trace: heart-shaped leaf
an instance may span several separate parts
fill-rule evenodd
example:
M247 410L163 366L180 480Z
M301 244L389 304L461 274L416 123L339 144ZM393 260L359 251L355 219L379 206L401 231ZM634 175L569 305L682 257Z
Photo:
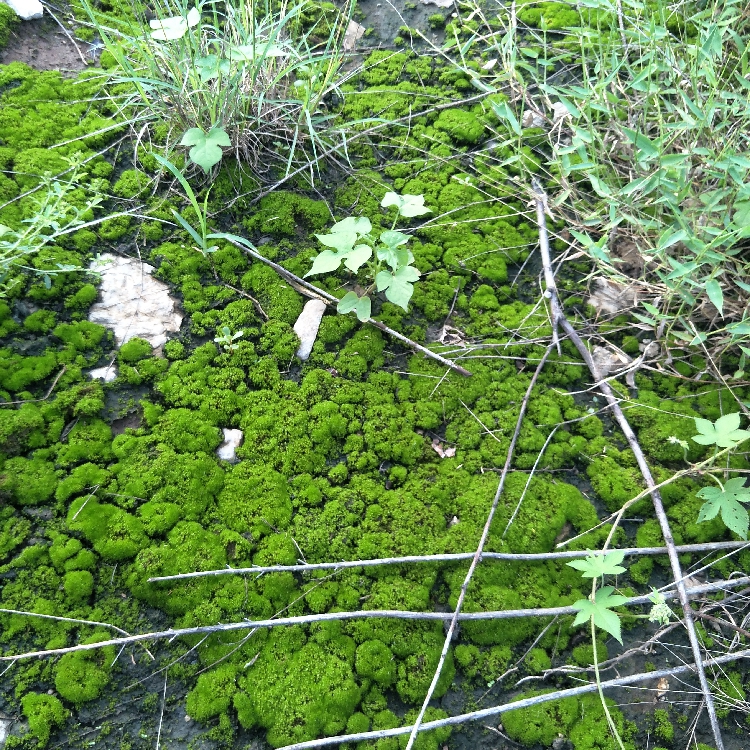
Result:
M347 252L353 249L354 244L358 238L354 231L342 231L324 235L315 235L323 245L336 249L340 252Z
M195 65L199 72L200 78L203 83L207 82L222 75L228 75L230 72L230 61L213 54L195 59Z
M189 29L195 27L200 21L200 13L196 7L192 7L188 12L187 16L176 16L159 19L151 20L149 24L152 30L151 34L152 38L162 41L170 41L182 38Z
M363 236L367 234L373 229L370 220L366 217L348 217L333 225L330 230L331 233L348 233L353 232L359 236Z
M180 145L192 147L189 152L190 159L207 172L222 159L222 147L231 147L231 142L226 132L220 127L212 128L207 134L200 128L196 127L188 130L181 140Z
M424 207L424 195L399 195L394 192L387 192L380 204L385 208L392 206L396 206L401 216L409 218L419 216L431 212L431 209Z
M365 322L371 317L371 301L368 296L358 297L356 293L352 292L348 292L339 302L337 306L337 312L344 314L354 311L360 321Z
M346 259L344 262L345 267L356 273L360 267L368 261L372 255L372 249L366 245L357 245L350 251L346 253Z
M338 253L331 250L323 250L314 260L312 268L305 274L305 278L312 275L322 273L328 273L336 270L340 267L341 263L347 257L345 253Z
M410 240L410 236L401 232L393 230L386 230L380 234L380 240L385 246L393 248L397 247L406 243Z
M413 292L413 284L419 277L419 272L413 266L404 266L393 273L386 271L379 272L376 276L376 285L379 292L385 290L387 300L401 307L405 310L408 310L408 304Z

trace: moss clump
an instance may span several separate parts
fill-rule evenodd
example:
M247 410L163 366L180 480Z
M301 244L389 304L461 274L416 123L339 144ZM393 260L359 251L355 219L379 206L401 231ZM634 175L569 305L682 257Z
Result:
M43 748L47 746L52 730L63 725L67 717L68 713L59 699L51 695L34 693L29 693L20 700L24 715L27 719L29 726L29 731L38 741L38 747Z
M580 718L570 730L569 739L577 750L618 750L619 745L611 733L608 724L599 696L594 694L583 695L580 701ZM631 740L636 728L634 724L625 721L622 713L612 699L606 699L608 709L617 730L623 741L625 750L636 750L636 744Z
M261 200L258 209L249 217L242 222L249 231L269 232L276 236L296 237L299 225L310 231L321 231L331 220L331 215L325 202L313 200L307 197L284 191L275 191Z
M86 310L94 303L98 295L98 289L92 284L85 284L72 296L66 298L65 303L66 308L79 311Z
M153 350L151 345L148 341L136 337L129 340L121 346L118 355L119 361L128 364L132 364L151 356Z
M460 145L473 145L479 142L484 134L485 129L483 124L475 115L467 110L457 109L446 109L441 111L434 125L436 130L447 133L453 141Z
M92 574L86 570L77 570L66 573L64 580L64 586L67 597L72 603L77 604L86 600L90 597L94 587L94 579Z
M28 332L46 334L56 326L56 315L53 311L45 310L39 310L25 317L23 325Z
M199 676L196 686L187 696L186 707L189 716L199 721L203 721L226 712L230 706L236 689L236 680L237 668L232 664L222 664L218 668Z
M123 172L120 177L115 183L112 190L115 195L123 198L130 199L142 196L148 188L151 182L151 178L145 173L139 170L131 169Z
M22 506L31 505L38 505L47 501L54 495L59 480L53 463L37 458L28 459L17 456L6 461L0 473L0 496L15 504Z
M510 738L528 747L537 743L549 747L559 734L567 736L569 730L578 717L578 700L574 698L566 698L561 700L552 701L521 709L510 711L503 715L502 721L505 730ZM532 691L522 694L522 699L543 694L551 691Z
M388 687L397 680L397 672L392 651L382 641L376 640L363 642L357 649L356 658L356 672L361 677L374 680L379 686Z
M0 49L4 48L8 42L11 32L20 21L20 18L10 6L4 4L0 4Z

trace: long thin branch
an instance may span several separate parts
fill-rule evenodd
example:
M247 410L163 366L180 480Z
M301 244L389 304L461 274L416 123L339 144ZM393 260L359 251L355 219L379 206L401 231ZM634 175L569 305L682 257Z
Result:
M251 248L246 244L237 242L231 239L226 239L232 244L254 258L269 266L281 276L291 282L299 292L309 297L319 299L325 302L327 306L338 304L339 300L334 296L299 277ZM454 370L464 376L470 377L472 373L454 362L445 358L412 340L379 321L370 318L366 322L402 342L412 349L429 357Z
M394 564L453 562L473 559L475 553L454 553L417 556L409 556L349 561L287 565L255 566L244 568L229 568L153 577L148 579L148 583L189 579L212 576L248 574L261 574L279 572L305 572L317 570L337 570L351 568L384 566ZM482 552L482 559L527 562L583 558L590 555L590 551L564 551L545 553L506 553ZM679 554L739 549L747 546L748 542L736 542L732 541L682 545L676 547ZM628 556L665 554L669 550L665 547L652 547L634 548L630 547L618 550Z
M539 705L552 701L583 695L597 690L597 685L590 683L578 687L560 690L515 701L501 705L424 723L420 726L422 731L457 725L501 715L510 711ZM412 732L413 726L330 737L283 746L280 750L305 750L344 743L352 743L402 735ZM687 664L682 666L603 681L601 685L603 689L626 687L648 681L690 673L696 671L696 664ZM741 659L750 658L750 648L719 657L709 658L703 663L707 666L717 666Z
M655 513L668 551L668 555L684 615L686 627L717 750L725 750L713 699L701 660L702 656L693 618L693 613L686 590L678 555L660 494L639 443L608 382L604 381L594 360L575 329L565 316L559 301L553 279L550 287L551 264L545 214L546 196L539 183L535 178L534 186L540 242L540 247L547 285L546 293L549 299L553 320L557 319L585 361L614 415L635 457L644 480L650 492Z
M23 659L49 656L113 646L121 646L134 643L164 639L172 640L180 637L240 631L255 628L267 628L318 623L325 621L364 619L372 618L441 621L453 620L456 612L420 612L401 610L367 610L350 612L334 612L255 621L247 620L230 623L151 632L75 646L0 656L0 661L10 662ZM547 617L576 614L579 610L571 606L560 607L493 611L470 613L460 612L457 620L485 620L514 619L526 617ZM739 578L720 581L686 589L690 595L706 594L750 584L750 575ZM650 594L628 599L627 605L651 604ZM677 598L678 594L667 590L664 594L666 600ZM34 613L18 612L32 616L38 616Z

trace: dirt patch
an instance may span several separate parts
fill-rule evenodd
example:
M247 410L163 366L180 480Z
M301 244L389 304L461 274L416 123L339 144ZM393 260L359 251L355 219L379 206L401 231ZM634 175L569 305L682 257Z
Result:
M0 50L0 64L8 64L12 62L22 62L38 70L57 70L63 73L75 74L87 67L80 55L86 56L87 44L79 41L75 42L60 27L50 16L20 23L11 33L8 43L4 49Z

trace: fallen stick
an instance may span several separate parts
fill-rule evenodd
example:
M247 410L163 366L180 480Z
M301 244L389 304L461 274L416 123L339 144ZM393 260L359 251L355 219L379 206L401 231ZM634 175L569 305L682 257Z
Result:
M337 562L286 565L256 566L245 568L228 568L154 577L148 579L148 583L189 579L212 576L282 572L304 572L318 570L338 570L350 568L373 567L394 564L453 562L473 559L475 553L455 553L449 554L424 555ZM506 553L482 552L482 559L493 560L529 562L562 559L577 559L589 556L591 551L567 551L544 553ZM715 542L711 543L680 545L676 547L679 554L739 549L748 546L748 542ZM628 556L637 555L656 555L668 553L666 547L646 547L642 548L623 548L618 550Z
M577 349L606 400L635 457L650 494L656 515L663 536L684 615L685 623L701 688L705 702L717 750L725 750L713 699L701 660L701 653L689 600L684 583L684 578L670 527L657 486L639 443L608 382L602 377L594 360L572 324L567 320L560 304L554 279L551 270L551 263L545 213L547 202L546 195L536 177L533 181L541 253L545 279L545 296L549 301L554 331L557 324L561 326Z
M361 610L350 612L334 612L255 621L245 620L238 622L150 632L86 644L17 654L0 656L0 662L5 662L95 649L163 639L172 639L188 636L233 632L256 628L270 628L317 623L326 621L376 618L389 619L451 621L456 612L421 612L402 610ZM493 611L470 613L460 612L456 620L482 620L515 619L525 617L545 617L577 614L578 610L571 606L560 607ZM715 582L687 589L691 595L705 594L750 584L750 575L745 577ZM650 594L629 599L626 605L652 604ZM665 601L678 597L677 592L665 591ZM18 613L30 616L39 616L34 613Z
M249 255L269 266L281 276L294 285L299 292L309 297L320 299L328 305L338 304L339 300L334 296L302 279L278 264L266 258L255 250L250 248L249 244L240 243L230 238L224 238L229 242ZM421 345L387 326L381 322L370 318L366 322L400 341L416 351L437 361L464 376L469 377L473 374L464 368Z

